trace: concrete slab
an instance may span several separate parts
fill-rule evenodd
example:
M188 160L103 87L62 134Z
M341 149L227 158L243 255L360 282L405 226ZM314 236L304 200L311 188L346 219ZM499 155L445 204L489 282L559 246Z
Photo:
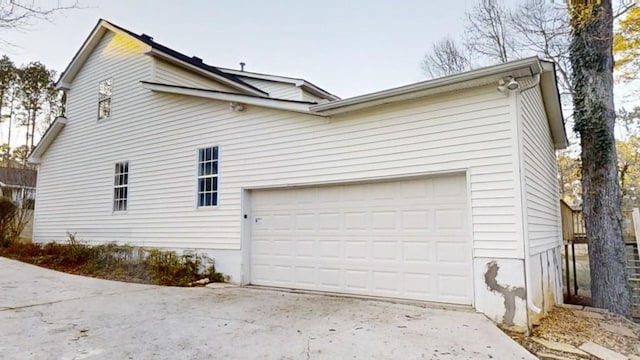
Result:
M584 309L586 311L598 313L603 314L610 314L610 312L606 309L594 307L591 307L585 306Z
M575 360L572 358L566 357L548 353L543 353L545 352L541 353L537 353L538 358L541 360Z
M638 338L638 337L630 328L623 326L619 325L609 324L604 323L599 325L606 330L613 333L623 336L625 336L633 338Z
M601 320L605 319L605 316L600 313L588 311L580 310L575 310L574 313L582 317L594 319Z
M482 314L426 308L417 306L384 302L244 288L227 288L212 290L205 288L179 288L136 285L68 275L5 259L0 257L0 307L11 309L0 310L0 359L176 359L328 359L347 358L351 359L394 358L411 359L424 358L455 359L484 358L534 360L533 356L502 332Z
M204 286L207 288L212 289L218 289L235 288L240 286L236 284L226 283L210 283Z
M600 359L605 360L626 360L630 359L627 356L623 355L592 342L588 342L578 347L582 350Z
M582 356L587 356L587 353L569 344L562 343L544 339L540 338L533 337L532 340L545 347L548 349L561 352L569 353Z

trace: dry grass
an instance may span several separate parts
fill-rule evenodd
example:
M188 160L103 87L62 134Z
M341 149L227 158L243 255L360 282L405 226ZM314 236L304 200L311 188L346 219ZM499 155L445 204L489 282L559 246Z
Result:
M549 313L532 331L531 336L526 336L522 334L509 331L506 331L511 337L534 354L549 353L566 357L572 359L598 359L594 357L587 357L549 350L533 340L533 337L572 345L578 347L586 342L590 341L622 354L640 356L639 341L640 329L638 325L617 316L602 313L605 319L595 319L581 316L573 310L559 307ZM602 324L607 324L621 326L629 329L635 333L635 338L625 336L602 329Z

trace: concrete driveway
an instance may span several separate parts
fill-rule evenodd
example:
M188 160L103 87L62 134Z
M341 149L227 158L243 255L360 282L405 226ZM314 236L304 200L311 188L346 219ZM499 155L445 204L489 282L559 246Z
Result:
M535 359L482 315L466 311L441 310L386 302L292 293L248 288L229 288L223 289L162 287L122 283L65 274L6 259L0 257L0 359L491 359Z

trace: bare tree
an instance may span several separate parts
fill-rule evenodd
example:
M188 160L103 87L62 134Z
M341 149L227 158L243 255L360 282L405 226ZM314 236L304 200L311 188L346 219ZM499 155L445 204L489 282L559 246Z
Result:
M550 5L542 1L524 1L511 11L508 16L508 24L513 30L513 44L524 53L533 54L547 59L555 63L560 85L564 95L568 95L569 101L573 93L571 78L571 66L569 57L570 33L569 17L565 8Z
M37 22L44 21L52 22L56 16L66 11L74 9L82 9L78 0L0 0L0 32L4 31L13 30L26 31L31 29ZM16 45L9 42L0 37L0 46L10 47Z
M492 62L506 62L518 56L511 32L507 23L509 18L509 12L499 1L479 1L471 11L466 13L467 24L465 28L465 45L474 53L485 57Z
M612 0L591 1L571 0L569 8L572 31L571 35L570 58L573 71L572 78L575 125L575 129L580 135L582 154L582 167L583 205L589 250L592 306L604 308L624 316L630 316L631 295L627 283L626 256L622 228L620 185L618 179L617 158L614 134L616 115L614 106L613 83L614 62L612 49L613 39L613 11Z
M19 29L24 30L34 25L35 21L52 21L57 14L67 10L80 8L79 1L75 0L64 1L62 0L49 0L45 1L29 0L4 0L0 2L0 29Z
M447 37L433 44L431 52L427 53L422 63L422 69L425 74L432 78L448 75L469 70L471 67L470 61L458 44L452 39Z

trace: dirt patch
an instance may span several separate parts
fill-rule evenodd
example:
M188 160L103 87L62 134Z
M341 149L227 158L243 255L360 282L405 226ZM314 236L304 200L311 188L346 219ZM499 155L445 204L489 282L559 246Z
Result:
M535 340L540 339L570 345L577 348L588 342L592 342L619 353L628 356L640 356L640 326L626 319L607 313L593 312L586 310L576 310L560 307L556 307L534 327L530 336L504 329L503 330L524 347L537 356L548 354L560 356L569 359L598 359L597 357L586 355L580 355L552 350Z

